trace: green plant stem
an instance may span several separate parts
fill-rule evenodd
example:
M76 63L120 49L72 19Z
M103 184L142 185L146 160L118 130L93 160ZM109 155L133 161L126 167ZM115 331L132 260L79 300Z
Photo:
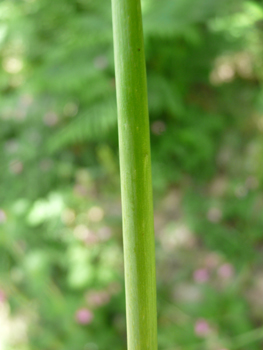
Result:
M155 255L151 169L149 125L146 75L141 9L140 0L112 0L115 65L117 93L119 140L121 179L124 252L126 303L126 310L128 345L128 350L157 350L156 284L155 263Z

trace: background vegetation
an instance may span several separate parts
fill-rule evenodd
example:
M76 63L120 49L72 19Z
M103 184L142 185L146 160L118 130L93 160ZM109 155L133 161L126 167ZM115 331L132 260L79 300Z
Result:
M126 346L120 199L111 13L110 0L56 0L2 0L0 4L0 88L2 97L0 103L0 182L0 350L125 350ZM147 66L154 184L158 296L159 350L258 350L262 349L263 291L262 256L263 234L263 108L262 69L263 9L261 1L225 0L142 0Z

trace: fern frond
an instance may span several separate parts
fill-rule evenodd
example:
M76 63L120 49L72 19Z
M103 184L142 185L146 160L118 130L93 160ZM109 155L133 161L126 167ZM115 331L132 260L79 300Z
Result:
M61 149L74 144L86 142L87 141L98 140L102 138L112 129L116 126L117 121L117 117L116 104L113 99L109 99L104 102L93 106L87 110L79 114L76 119L71 122L61 130L52 136L49 140L47 144L47 148L50 153L53 153Z

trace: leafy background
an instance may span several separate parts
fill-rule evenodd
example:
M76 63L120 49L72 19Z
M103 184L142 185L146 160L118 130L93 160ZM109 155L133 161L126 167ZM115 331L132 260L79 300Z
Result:
M6 350L126 350L125 317L117 125L110 0L76 0L24 0L18 1L2 0L0 4L0 87L1 91L0 112L1 121L0 136L0 350ZM225 0L142 0L144 23L150 117L156 237L159 340L159 350L261 350L263 345L262 312L263 275L262 268L263 199L262 195L263 177L263 108L262 69L263 9L261 1Z

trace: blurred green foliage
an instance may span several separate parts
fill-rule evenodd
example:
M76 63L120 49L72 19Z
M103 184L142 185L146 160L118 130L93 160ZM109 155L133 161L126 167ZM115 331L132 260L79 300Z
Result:
M5 325L0 346L4 350L76 350L122 350L126 348L117 130L110 0L73 0L25 0L17 1L3 0L0 4L0 57L2 68L0 75L1 102L0 157L1 204L0 217L0 323ZM263 203L262 196L263 174L262 32L263 10L261 1L193 0L142 0L143 9L148 83L156 221L159 338L160 350L181 350L262 349L263 331L258 327L262 322L262 261Z

